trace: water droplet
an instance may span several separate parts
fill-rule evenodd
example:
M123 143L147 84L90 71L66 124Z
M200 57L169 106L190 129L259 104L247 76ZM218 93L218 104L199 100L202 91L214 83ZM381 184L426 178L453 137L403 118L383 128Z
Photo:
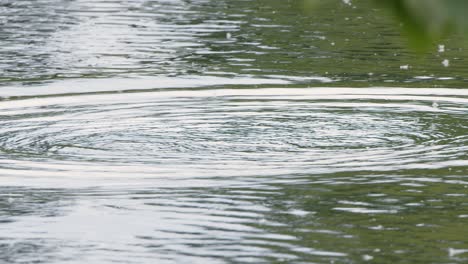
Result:
M448 67L450 63L451 62L447 59L445 59L442 61L442 65L445 67Z
M441 45L443 44L439 45L438 46L438 52L440 53L445 52L445 45Z

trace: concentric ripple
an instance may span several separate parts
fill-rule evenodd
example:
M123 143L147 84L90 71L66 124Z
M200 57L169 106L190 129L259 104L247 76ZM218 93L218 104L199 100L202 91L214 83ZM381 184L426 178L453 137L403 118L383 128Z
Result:
M186 263L358 263L374 259L384 264L394 260L416 263L466 263L468 248L464 231L468 215L466 198L468 158L468 91L453 89L318 88L300 89L269 88L265 89L174 89L68 95L48 95L34 98L22 97L0 101L0 211L0 261L15 263L35 262L40 263L116 263Z
M0 201L0 263L178 263L415 263L467 263L468 187L468 91L463 89L347 88L307 88L303 87L333 85L344 87L367 86L466 87L466 47L452 39L434 44L433 49L419 59L403 45L399 26L388 13L367 1L329 1L320 8L303 11L312 1L246 0L1 0L0 5Z
M169 91L52 97L6 101L0 102L0 147L2 154L2 173L26 174L39 171L72 174L79 174L83 169L90 173L106 173L120 175L143 175L148 176L195 175L246 175L296 173L314 173L357 170L383 171L416 168L436 168L467 165L466 156L468 150L467 91L451 89L364 89L342 89L324 88L302 89L271 89Z

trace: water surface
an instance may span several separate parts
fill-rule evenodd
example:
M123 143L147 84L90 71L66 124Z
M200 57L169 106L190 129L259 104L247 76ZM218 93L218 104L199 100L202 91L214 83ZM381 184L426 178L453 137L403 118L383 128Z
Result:
M468 219L467 179L468 165L468 91L463 89L465 81L463 62L466 57L462 42L434 43L434 51L420 56L407 49L398 27L386 13L364 2L354 4L339 1L319 11L303 12L304 1L81 1L42 0L38 1L3 1L0 5L0 166L0 263L289 263L467 263L468 245L466 226Z

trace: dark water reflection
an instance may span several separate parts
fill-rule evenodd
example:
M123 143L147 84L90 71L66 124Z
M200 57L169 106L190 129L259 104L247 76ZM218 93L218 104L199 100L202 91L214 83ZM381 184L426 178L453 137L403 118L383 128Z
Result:
M433 43L433 51L419 57L406 48L398 26L384 10L376 9L366 1L350 6L336 0L318 10L304 11L303 6L307 0L281 1L262 0L254 1L101 1L69 0L13 1L6 0L0 3L1 78L4 83L23 81L27 83L47 80L69 78L87 78L121 76L202 76L249 77L290 80L292 84L317 85L331 82L335 85L346 86L398 86L402 84L416 86L428 86L439 85L457 87L463 86L465 82L464 61L467 55L463 48L465 43L452 39L442 43Z
M468 116L468 91L445 87L465 87L464 43L453 40L434 44L434 51L419 56L406 49L398 29L383 10L375 9L365 2L331 1L319 11L304 12L305 1L227 1L98 1L74 0L6 1L0 2L0 246L0 263L393 263L466 263L468 259L467 225L468 217ZM306 88L310 86L410 86L427 88Z

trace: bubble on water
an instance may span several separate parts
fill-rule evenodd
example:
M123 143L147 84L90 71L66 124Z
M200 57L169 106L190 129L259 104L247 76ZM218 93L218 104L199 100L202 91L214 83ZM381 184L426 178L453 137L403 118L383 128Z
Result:
M439 46L438 44L438 52L440 53L445 52L445 45L440 44Z
M342 0L344 4L349 5L351 5L351 3L352 5L351 0Z
M448 67L450 65L450 61L448 59L444 59L442 62L442 64L444 67Z

